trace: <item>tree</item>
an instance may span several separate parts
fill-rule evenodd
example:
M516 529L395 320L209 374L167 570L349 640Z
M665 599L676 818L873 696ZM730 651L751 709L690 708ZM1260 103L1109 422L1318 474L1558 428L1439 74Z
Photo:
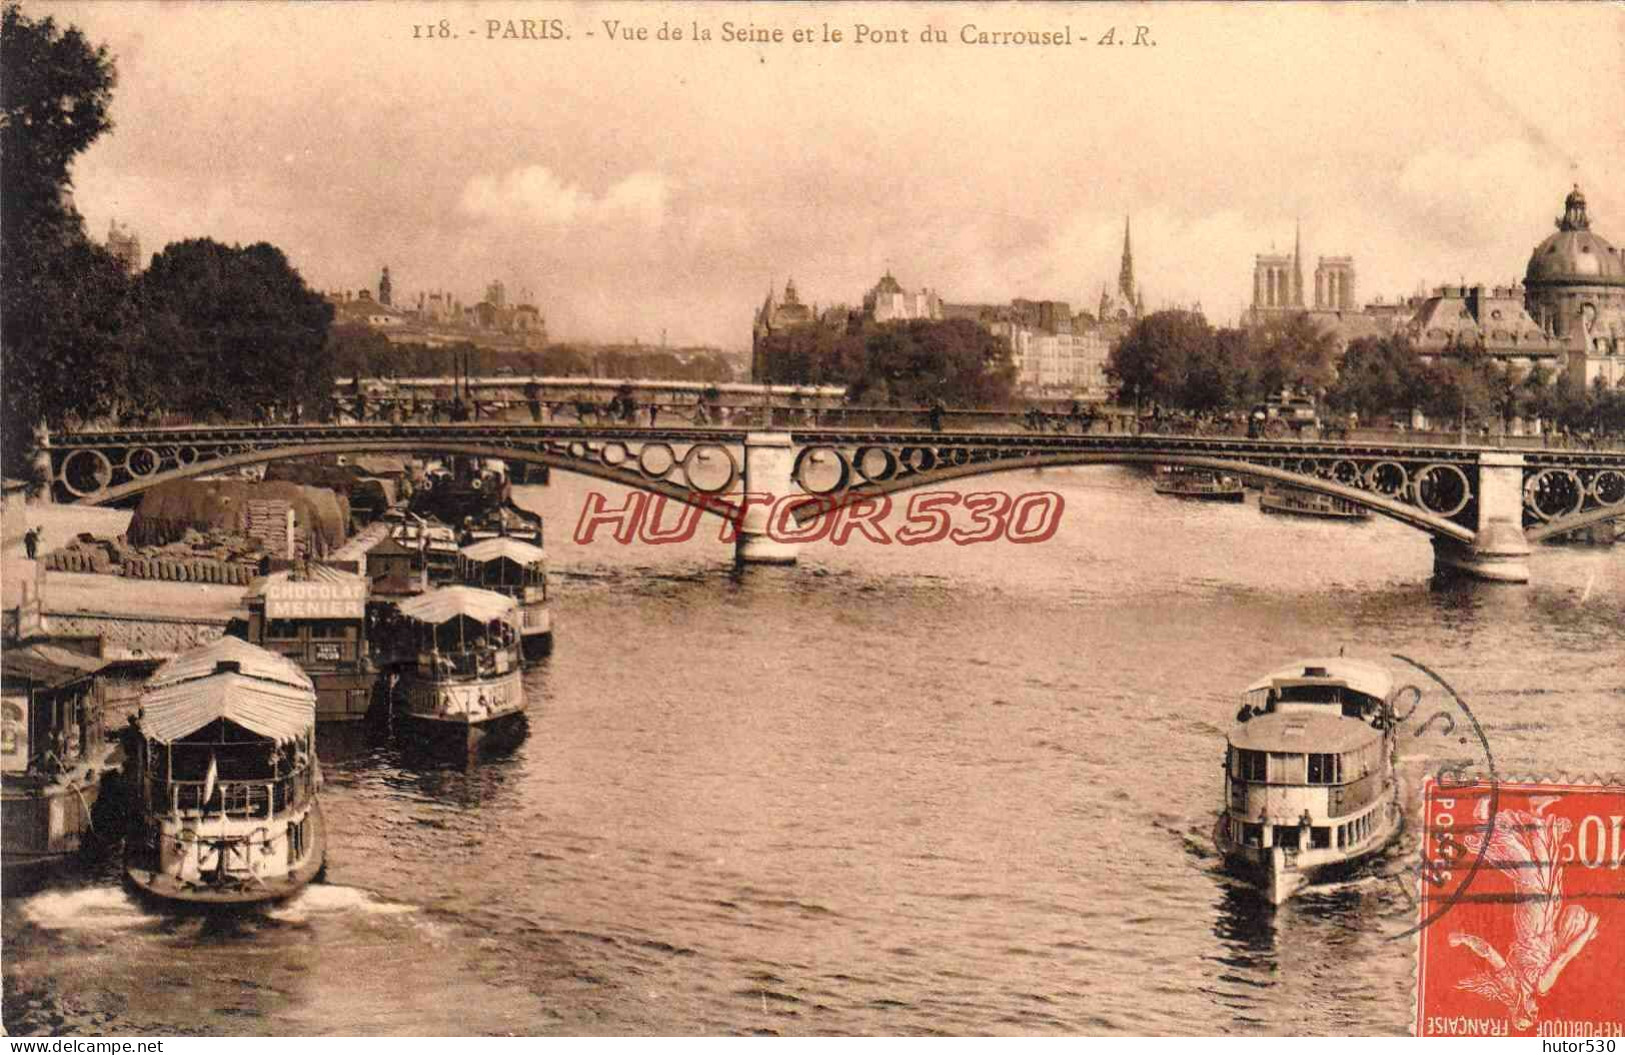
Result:
M76 27L59 31L52 17L36 22L23 15L15 3L7 3L0 17L0 95L0 183L5 190L4 237L8 242L20 229L36 223L50 223L79 229L79 219L65 193L71 185L69 168L74 158L112 126L107 114L117 74L105 47L92 47Z
M934 403L967 406L996 406L1008 402L1016 376L1008 344L971 320L955 319L943 321L919 320L873 326L864 339L860 374L844 376L850 400L917 406ZM836 340L837 361L850 368L860 361L841 346L850 338Z
M131 369L136 364L128 341L133 320L127 280L114 260L86 240L81 219L71 203L69 168L73 159L111 126L107 114L116 73L105 48L93 48L75 28L60 31L51 17L35 22L9 3L0 14L0 198L0 241L5 259L0 271L0 374L4 380L0 445L6 472L25 477L31 470L34 425L42 421L55 426L112 411L125 392L139 399L146 387Z
M138 288L154 362L163 364L165 386L176 402L170 407L202 421L211 416L246 417L258 405L304 403L308 412L325 404L334 385L333 361L326 353L326 339L334 308L322 297L309 289L278 248L265 243L229 247L205 238L168 245L140 278Z
M1344 412L1353 410L1368 421L1384 418L1394 411L1420 404L1423 393L1423 369L1408 339L1401 335L1381 337L1361 337L1352 341L1344 352L1337 378L1327 393L1328 404L1333 408Z
M1157 311L1139 320L1110 353L1105 371L1118 387L1120 400L1131 403L1152 400L1165 405L1183 407L1190 398L1216 406L1215 397L1222 403L1224 387L1217 385L1214 366L1216 353L1214 332L1201 315L1190 311Z
M1325 392L1337 377L1336 344L1333 335L1303 313L1297 313L1269 320L1252 334L1252 343L1255 376L1264 396L1273 395L1285 389L1317 393Z

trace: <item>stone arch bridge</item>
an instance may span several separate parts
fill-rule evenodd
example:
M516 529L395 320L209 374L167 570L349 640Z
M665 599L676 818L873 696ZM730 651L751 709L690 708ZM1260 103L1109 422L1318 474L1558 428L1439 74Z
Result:
M327 454L382 453L461 454L537 463L662 495L738 518L738 555L745 562L793 562L795 547L773 541L767 529L768 510L740 499L747 492L823 500L820 508L978 475L1033 468L1107 464L1172 464L1244 473L1350 501L1430 535L1439 569L1497 581L1527 582L1529 543L1625 516L1625 453L1432 445L1109 434L1059 435L988 432L935 433L916 429L817 429L763 431L723 428L574 427L491 422L448 424L343 424L185 427L81 432L44 437L38 468L57 501L105 504L128 498L166 481L223 473L266 462Z

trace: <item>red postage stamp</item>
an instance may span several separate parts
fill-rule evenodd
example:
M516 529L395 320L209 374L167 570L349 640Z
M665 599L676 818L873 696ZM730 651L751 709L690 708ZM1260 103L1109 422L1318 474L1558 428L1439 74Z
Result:
M1625 785L1483 782L1458 785L1430 782L1424 789L1416 1033L1422 1036L1620 1037L1625 1025Z

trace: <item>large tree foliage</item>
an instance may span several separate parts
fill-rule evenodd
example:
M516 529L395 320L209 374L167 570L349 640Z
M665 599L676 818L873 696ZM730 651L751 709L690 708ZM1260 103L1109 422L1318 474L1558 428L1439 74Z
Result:
M1207 389L1216 382L1209 364L1216 354L1215 333L1202 316L1194 312L1173 310L1155 312L1138 321L1112 350L1105 371L1117 384L1121 399L1127 403L1155 402L1170 406L1184 406L1193 395L1197 402L1212 404L1214 393Z
M1365 337L1352 340L1344 354L1338 378L1327 393L1328 404L1341 411L1355 411L1365 420L1374 421L1396 410L1413 406L1425 382L1425 370L1408 340L1402 336L1377 338Z
M76 29L59 30L53 19L30 20L12 3L0 15L0 271L0 405L4 470L17 476L29 474L34 425L43 421L55 426L114 410L137 386L127 376L132 364L126 336L133 323L127 279L111 257L86 239L81 218L71 204L69 169L74 158L111 126L107 115L115 74L105 49L92 47Z
M153 364L168 395L165 408L201 420L214 416L245 418L257 407L302 402L309 411L324 403L334 384L331 360L326 353L326 334L334 312L331 304L308 288L280 250L268 243L228 247L210 239L196 239L170 245L154 257L137 284Z
M5 192L4 233L7 240L21 228L34 223L64 223L76 230L79 220L63 197L70 184L69 168L74 158L111 127L108 112L116 75L105 47L92 47L74 26L60 31L50 16L36 22L23 15L16 4L7 4L0 16L0 104L0 176Z

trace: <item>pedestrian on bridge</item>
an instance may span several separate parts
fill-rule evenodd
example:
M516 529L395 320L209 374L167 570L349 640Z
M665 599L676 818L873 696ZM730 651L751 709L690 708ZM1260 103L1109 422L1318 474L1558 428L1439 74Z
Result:
M659 409L658 403L651 402L648 407L649 417L649 426L652 428L656 426Z
M38 547L42 532L38 525L27 530L24 535L24 543L27 559L32 561L37 558Z

